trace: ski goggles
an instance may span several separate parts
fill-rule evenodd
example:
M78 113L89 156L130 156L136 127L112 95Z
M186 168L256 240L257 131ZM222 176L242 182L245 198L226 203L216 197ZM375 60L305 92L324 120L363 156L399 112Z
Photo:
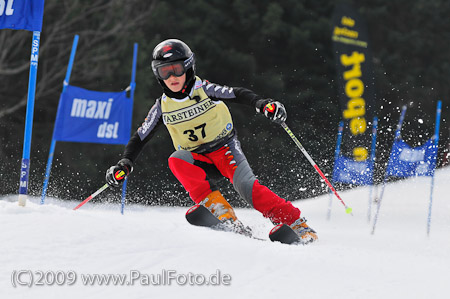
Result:
M178 61L166 64L162 64L153 68L153 72L158 78L162 80L166 80L172 75L179 77L186 73L186 72L189 68L193 66L194 60L194 55L192 54L189 58L183 61Z

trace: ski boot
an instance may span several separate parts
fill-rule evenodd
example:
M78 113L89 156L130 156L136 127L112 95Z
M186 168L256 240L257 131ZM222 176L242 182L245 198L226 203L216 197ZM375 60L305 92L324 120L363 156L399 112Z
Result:
M233 209L219 191L213 191L203 200L194 206L190 208L186 214L186 218L191 225L204 226L214 228L221 230L230 231L252 237L252 232L250 227L244 226L240 220L238 220Z
M214 191L210 194L198 204L204 206L215 216L223 223L229 221L233 222L237 220L237 218L233 209L231 206L219 191Z
M318 238L316 232L306 224L306 220L304 217L298 219L293 223L290 226L293 231L297 234L300 240L300 243L305 244L313 242L317 240L318 240Z

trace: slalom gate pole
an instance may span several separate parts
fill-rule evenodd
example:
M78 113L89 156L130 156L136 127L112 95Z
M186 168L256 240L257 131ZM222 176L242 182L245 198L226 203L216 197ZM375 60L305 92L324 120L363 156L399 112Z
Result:
M73 209L73 210L77 210L78 209L86 203L91 200L99 194L108 188L109 186L106 182L105 185L104 185L94 193L92 194L82 202Z
M122 188L121 206L121 213L123 216L124 212L126 197L127 181L127 178L125 178L124 181Z
M52 137L52 141L50 147L45 174L41 196L41 205L45 203L45 200L48 187L54 154L55 151L56 141L54 137L55 135L56 126L54 124L54 128ZM63 94L69 84L71 74L76 53L79 37L79 36L75 34L72 47L65 79L63 83L63 89ZM56 119L58 119L58 114L60 113L60 109L61 105L58 104Z
M395 134L394 141L392 146L388 163L387 168L391 164L393 151L395 143L400 137L401 139L401 130L403 122L405 117L407 107L405 104L402 108L402 109L398 125ZM389 175L388 174L387 170L386 168L381 193L377 203L377 209L375 214L374 221L371 234L373 235L375 231L376 226L381 205L381 202L384 195L384 191L386 186L387 179Z
M131 76L131 80L129 88L130 88L130 96L131 100L134 100L134 96L136 84L135 80L136 76L137 54L138 56L138 44L134 42L133 53L133 58ZM126 198L127 182L127 178L125 178L122 188L121 204L121 208L120 210L122 215L124 214L124 210Z
M349 214L353 215L352 213L352 209L346 205L335 189L331 184L317 165L307 152L300 142L285 123L286 122L282 122L281 125L304 155L308 160L310 163L319 174L325 182L329 188L331 190L344 206L347 214Z
M370 186L369 193L369 199L367 217L368 217L368 221L370 224L371 217L371 213L372 213L371 209L373 201L374 176L375 168L376 152L375 154L376 148L377 130L378 122L378 118L376 115L373 120L372 131L372 138L371 153L370 162L372 165L372 170Z
M40 38L41 31L33 31L32 43L29 72L28 91L26 110L24 137L20 177L19 186L18 205L25 208L28 197L29 174L30 166L30 160L31 144L33 124L34 110L37 79L38 60L39 56Z
M441 112L441 108L442 102L438 100L436 115L435 125L434 142L434 146L436 150L435 159L435 165L432 171L431 186L430 195L430 199L428 212L427 223L427 236L429 237L430 233L431 221L432 206L433 200L433 195L435 174L435 170L437 162L438 146L439 140L440 122Z

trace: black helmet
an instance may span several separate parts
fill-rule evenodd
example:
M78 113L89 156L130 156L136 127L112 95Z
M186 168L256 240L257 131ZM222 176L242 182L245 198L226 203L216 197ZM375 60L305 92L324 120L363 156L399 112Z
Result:
M160 81L165 80L171 75L180 76L186 72L187 76L186 80L188 84L195 76L195 61L194 54L188 46L183 41L176 39L168 39L158 44L153 51L152 69L154 74Z

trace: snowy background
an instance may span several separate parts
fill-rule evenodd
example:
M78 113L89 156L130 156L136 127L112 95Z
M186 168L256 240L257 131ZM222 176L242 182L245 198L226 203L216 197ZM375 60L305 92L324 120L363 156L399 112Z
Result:
M190 226L184 219L186 208L135 206L126 206L125 216L120 214L119 205L87 204L77 211L72 210L82 199L73 202L49 199L47 204L40 206L38 198L31 198L25 208L18 207L15 194L0 198L0 298L256 298L449 298L450 287L450 168L436 171L431 231L427 238L426 229L431 179L427 177L415 178L387 185L375 234L371 235L371 224L367 221L368 188L364 187L341 193L342 198L353 210L354 216L347 215L341 203L334 199L331 219L327 221L328 195L294 203L308 220L308 224L318 232L319 242L306 246L292 246L250 239L239 235ZM163 270L172 270L181 275L190 273L208 276L219 270L222 275L229 274L231 278L230 286L168 285L130 285L86 286L81 281L81 274L129 274L133 269L147 275L161 274ZM11 274L17 270L45 271L76 271L78 280L72 286L12 286ZM246 224L252 227L256 235L267 240L272 225L256 211L248 209L237 209L237 215ZM29 276L23 275L22 280L27 281Z

